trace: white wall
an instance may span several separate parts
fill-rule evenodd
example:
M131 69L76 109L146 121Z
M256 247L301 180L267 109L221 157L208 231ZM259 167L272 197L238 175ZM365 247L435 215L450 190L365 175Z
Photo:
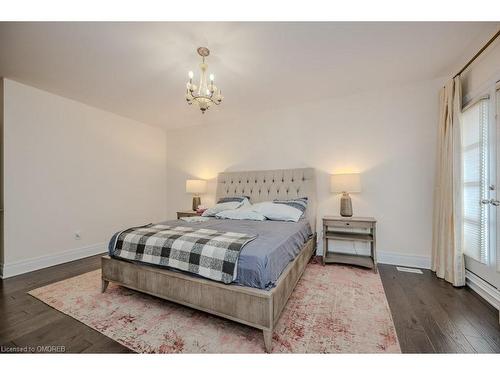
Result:
M165 169L165 131L9 80L4 81L4 170L5 232L4 277L85 256L105 250L105 243L114 231L124 227L161 220L165 217L166 174ZM80 241L73 238L76 231L81 233Z
M176 210L190 208L190 197L184 190L185 179L191 177L212 179L209 193L201 200L208 205L213 203L215 185L213 181L219 171L306 167L311 166L317 168L319 209L318 216L339 213L339 197L329 193L329 173L350 172L362 172L362 193L352 196L355 216L375 216L378 221L378 248L387 262L400 262L393 256L406 255L412 265L428 266L431 252L433 187L438 111L438 92L445 79L438 79L410 86L381 91L376 91L310 104L293 103L289 108L224 120L217 124L167 131L167 176L169 183L167 202L167 214L172 219ZM211 116L209 111L203 116Z

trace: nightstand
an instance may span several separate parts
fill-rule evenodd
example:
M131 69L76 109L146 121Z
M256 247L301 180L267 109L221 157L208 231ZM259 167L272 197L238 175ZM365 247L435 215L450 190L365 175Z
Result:
M323 219L323 264L328 263L336 263L349 264L373 269L376 274L377 270L376 245L376 220L371 217L355 217L325 216ZM370 245L370 255L346 254L332 251L328 251L328 240L335 240L357 242L368 242Z
M199 214L195 211L189 210L185 210L187 211L178 211L177 214L177 219L184 217L201 216L201 214Z

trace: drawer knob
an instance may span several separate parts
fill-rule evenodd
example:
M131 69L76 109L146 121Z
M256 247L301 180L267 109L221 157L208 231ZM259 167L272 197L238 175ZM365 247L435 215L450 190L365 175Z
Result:
M346 223L347 226L351 224L350 223Z

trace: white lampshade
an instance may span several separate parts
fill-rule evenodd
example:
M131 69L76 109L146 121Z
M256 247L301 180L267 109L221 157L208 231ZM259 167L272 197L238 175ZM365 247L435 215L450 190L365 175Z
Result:
M205 180L196 180L192 179L194 180L186 180L186 191L187 193L198 194L205 193L206 191L207 184Z
M359 173L352 173L348 174L335 174L331 175L331 193L341 193L345 192L350 193L357 193L361 192L360 175Z

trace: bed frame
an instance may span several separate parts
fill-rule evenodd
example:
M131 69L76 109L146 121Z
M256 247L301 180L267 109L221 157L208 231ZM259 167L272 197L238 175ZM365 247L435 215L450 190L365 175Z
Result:
M151 266L138 264L105 256L102 257L102 293L106 291L107 285L111 282L142 292L219 316L263 330L265 348L268 353L272 351L272 333L282 311L316 248L316 233L304 245L297 257L287 266L279 278L274 288L268 291L255 288L217 282ZM249 195L252 202L301 197L308 197L308 207L306 215L310 222L313 233L315 233L316 221L316 189L314 169L310 168L244 172L226 172L218 175L216 198L237 195Z

